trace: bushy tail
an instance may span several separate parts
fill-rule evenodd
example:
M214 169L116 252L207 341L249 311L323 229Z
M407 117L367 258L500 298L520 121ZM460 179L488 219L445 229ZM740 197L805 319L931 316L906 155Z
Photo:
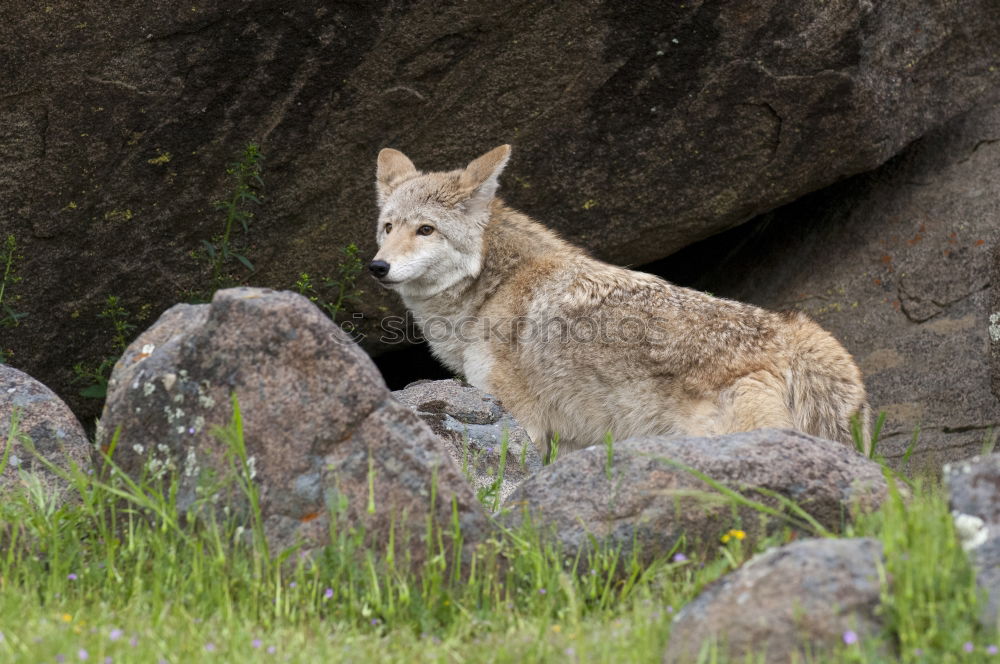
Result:
M860 371L851 356L835 338L802 313L789 314L791 337L789 346L790 368L788 377L789 405L796 428L806 433L854 446L853 429L859 430L866 456L871 443L871 415Z

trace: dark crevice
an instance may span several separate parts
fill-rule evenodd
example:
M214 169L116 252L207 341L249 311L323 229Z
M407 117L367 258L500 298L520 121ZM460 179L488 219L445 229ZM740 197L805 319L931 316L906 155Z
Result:
M434 358L427 345L424 343L403 349L384 353L375 358L374 361L390 390L397 390L402 389L412 382L423 379L440 380L454 377L452 373Z
M958 163L964 163L970 159L979 149L981 147L985 145L990 145L995 143L1000 142L1000 139L983 139L978 141L975 145L969 152L967 156Z
M941 428L940 431L947 434L954 433L962 433L966 432L988 430L996 428L998 424L988 424L984 425L962 425L954 427L950 427L946 426Z

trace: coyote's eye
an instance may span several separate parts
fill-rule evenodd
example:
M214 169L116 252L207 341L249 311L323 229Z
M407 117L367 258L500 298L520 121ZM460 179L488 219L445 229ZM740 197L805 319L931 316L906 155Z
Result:
M429 225L421 225L417 230L417 234L423 236L428 236L434 232L434 228Z
M390 223L386 223L384 227L384 231L387 235L391 232L392 228L392 224Z

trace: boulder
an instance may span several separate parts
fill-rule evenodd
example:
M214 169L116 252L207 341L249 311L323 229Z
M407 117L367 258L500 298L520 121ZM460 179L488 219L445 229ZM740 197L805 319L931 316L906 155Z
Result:
M760 536L779 530L787 522L735 504L678 464L694 469L746 497L780 509L779 501L763 493L774 492L797 503L827 529L838 530L859 509L874 509L888 494L881 467L844 445L791 431L769 429L706 438L637 438L614 443L611 464L605 446L594 446L563 456L521 484L504 504L506 511L501 518L512 526L527 520L569 557L580 555L583 563L594 542L620 547L626 556L634 552L643 562L668 554L684 537L685 549L703 551L718 544L721 535L733 527L744 530L749 546Z
M988 332L990 348L991 366L990 380L993 395L1000 401L1000 242L994 243L991 276L991 298L988 322Z
M861 366L873 410L888 413L879 448L891 464L908 472L938 474L943 463L970 457L991 444L1000 428L1000 402L991 390L989 346L997 331L996 309L990 310L991 291L997 292L996 279L991 283L991 265L1000 211L1000 184L994 174L1000 171L1000 105L982 107L929 134L879 170L846 181L760 218L751 224L680 253L666 269L675 279L714 293L776 309L798 309L806 312L842 341ZM921 433L907 465L902 462L917 426ZM700 276L686 280L683 273Z
M87 417L99 409L68 384L73 363L107 356L111 331L98 314L107 295L117 295L134 317L157 314L211 285L210 268L189 255L223 230L224 220L211 204L232 193L225 170L248 140L258 141L266 157L264 203L255 208L245 255L257 268L251 283L288 289L302 272L335 277L338 251L350 242L374 253L374 158L381 146L399 147L426 169L454 168L501 142L516 148L501 191L510 201L606 259L631 264L647 262L840 179L876 167L924 132L972 105L984 90L996 88L1000 22L993 0L865 2L853 0L770 0L748 3L566 2L492 0L443 6L437 1L348 3L263 0L153 0L53 2L6 0L0 10L0 191L0 229L14 233L25 251L20 290L27 317L6 342L26 370L51 386ZM364 285L365 301L350 305L362 315L369 350L379 348L378 318L403 308L395 297Z
M230 483L236 464L229 447L212 431L231 422L234 396L239 402L249 473L258 490L263 524L273 554L296 543L308 551L328 543L332 528L363 528L370 543L382 552L394 536L396 561L420 564L430 543L417 541L426 533L428 517L445 530L444 541L450 544L453 507L457 515L466 552L470 552L491 534L488 520L471 489L435 435L411 411L392 399L375 367L365 353L307 299L294 293L241 288L218 291L210 305L177 305L134 341L114 369L98 431L98 439L105 447L114 431L119 433L113 459L132 477L177 477L179 508L189 515L206 507L204 495L246 520L248 507L244 494Z
M880 585L877 567L882 562L882 546L876 539L818 539L798 541L757 555L740 568L710 585L675 616L666 653L663 659L664 664L688 664L699 660L698 654L705 644L715 644L723 661L759 660L774 663L812 661L810 656L827 655L838 645L880 635L881 623L879 614Z
M977 585L982 591L985 599L981 609L980 620L987 629L996 630L1000 625L1000 453L981 457L977 456L966 460L944 465L943 478L948 491L949 503L955 523L956 533L976 572Z
M74 465L86 472L92 472L92 448L79 422L65 403L48 388L28 375L5 364L0 364L0 446L0 457L7 461L0 474L0 498L22 484L25 473L38 477L46 496L58 503L67 498L69 487L67 482L43 463L39 457L64 471L69 471ZM11 437L11 421L16 409L18 414L17 435Z
M396 399L413 410L442 440L455 463L469 479L478 493L484 493L484 498L505 500L518 485L542 467L541 455L525 431L493 396L458 380L418 381L392 393ZM507 450L501 483L496 484L500 469L502 448L506 439Z

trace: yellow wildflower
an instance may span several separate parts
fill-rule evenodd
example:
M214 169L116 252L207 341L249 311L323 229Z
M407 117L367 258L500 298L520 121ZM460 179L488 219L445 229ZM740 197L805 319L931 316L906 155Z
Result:
M746 534L743 530L733 529L728 532L722 536L721 541L724 543L728 543L732 539L741 540L745 540Z

